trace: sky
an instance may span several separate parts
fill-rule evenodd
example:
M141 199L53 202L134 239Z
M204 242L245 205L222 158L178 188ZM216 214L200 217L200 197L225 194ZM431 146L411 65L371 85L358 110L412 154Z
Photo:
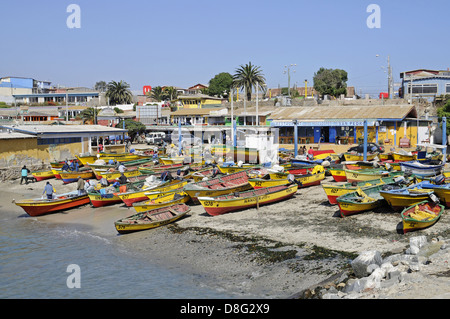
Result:
M93 87L97 81L126 81L134 92L141 93L143 85L189 87L199 83L208 84L209 80L221 72L235 73L237 68L250 62L260 67L269 88L288 87L288 77L285 66L290 66L291 85L304 86L305 79L312 86L314 73L322 67L348 71L348 86L354 86L358 94L374 94L387 91L387 59L389 55L395 83L400 82L400 72L417 69L434 69L445 70L450 67L448 33L450 22L447 16L450 11L450 0L397 0L393 1L377 0L366 1L360 0L276 0L227 0L163 1L143 0L111 1L101 0L16 0L12 1L2 0L0 7L1 14L0 43L0 76L18 76L51 81L52 85ZM71 3L80 7L80 28L69 28L66 20L75 12L66 10ZM370 4L377 4L380 10L379 19L373 20L374 11L366 12ZM367 19L380 22L379 28L369 28Z

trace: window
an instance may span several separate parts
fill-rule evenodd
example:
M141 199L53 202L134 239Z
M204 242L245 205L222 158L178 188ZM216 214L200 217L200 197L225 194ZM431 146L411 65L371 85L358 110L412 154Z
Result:
M450 93L450 83L447 83L446 86L446 93Z
M436 84L413 84L413 94L437 94L438 90L438 85ZM412 92L411 91L411 89L409 85L408 87L408 93Z
M74 137L70 138L42 138L38 139L37 144L40 145L60 144L78 143L81 142L81 138L79 137Z

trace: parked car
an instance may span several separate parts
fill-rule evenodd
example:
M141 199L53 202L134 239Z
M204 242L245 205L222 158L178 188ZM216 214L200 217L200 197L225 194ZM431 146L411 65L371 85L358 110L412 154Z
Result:
M183 148L189 145L193 145L192 146L196 145L200 145L202 142L201 138L195 136L189 133L182 133L181 136L182 134L181 144ZM179 136L178 132L174 133L171 134L171 141L174 145L178 145L179 140Z
M370 142L372 143L367 143L367 152L375 152L384 153L384 147L377 144L378 143L374 143ZM358 153L363 153L364 151L364 144L359 144L359 145L352 147L351 146L348 150L348 152L356 151Z
M162 145L166 138L166 133L162 132L151 132L150 134L149 132L145 138L145 142L149 145L151 144L156 145Z

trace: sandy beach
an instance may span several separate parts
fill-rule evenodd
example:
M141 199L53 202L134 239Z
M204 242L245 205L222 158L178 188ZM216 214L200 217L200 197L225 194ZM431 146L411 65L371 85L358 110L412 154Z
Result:
M88 205L63 212L37 217L41 222L80 225L94 234L111 238L120 247L168 267L180 269L197 277L199 284L236 293L236 298L290 298L305 290L344 272L351 272L350 262L362 252L368 250L376 250L385 255L403 252L409 247L409 238L423 234L429 238L450 238L450 217L446 212L434 226L425 230L404 235L400 231L401 217L386 207L373 212L369 212L344 218L340 217L337 206L330 205L321 185L299 189L293 198L279 203L213 217L208 215L200 205L191 205L191 212L184 218L169 226L125 235L118 235L113 221L135 213L133 209L120 204L95 209ZM431 263L422 281L393 287L384 292L370 291L355 298L450 298L450 287L449 276L436 276L432 274L450 272L447 263ZM26 214L21 208L10 202L14 199L40 197L46 181L20 185L18 180L4 182L4 190L1 194L1 209L13 212L20 216ZM58 193L75 190L76 184L63 185L62 181L51 179L52 183ZM333 181L329 175L324 182Z

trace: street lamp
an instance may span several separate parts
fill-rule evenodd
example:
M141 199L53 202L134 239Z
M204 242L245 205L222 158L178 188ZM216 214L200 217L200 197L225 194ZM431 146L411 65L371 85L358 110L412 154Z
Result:
M388 67L387 65L388 81L388 94L390 99L394 98L393 97L393 81L392 72L392 68L390 64L390 57L388 54L387 59ZM376 57L380 57L380 55L378 54L376 54Z
M286 70L282 73L284 74L288 73L288 96L290 96L290 69L291 67L295 67L298 65L294 64L290 64L289 66L285 65L285 69L287 69L287 72ZM295 73L296 71L294 70L293 72Z

